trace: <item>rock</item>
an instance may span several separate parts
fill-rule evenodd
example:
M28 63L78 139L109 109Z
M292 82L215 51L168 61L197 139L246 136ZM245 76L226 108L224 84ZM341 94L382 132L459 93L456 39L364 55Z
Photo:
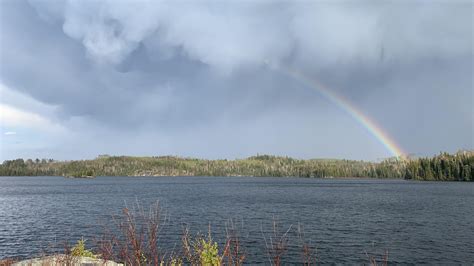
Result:
M56 255L54 256L49 256L41 258L36 258L22 261L12 264L12 266L53 266L66 265L89 266L123 266L123 264L112 261L105 261L100 259L96 259L87 257L75 257L63 255Z

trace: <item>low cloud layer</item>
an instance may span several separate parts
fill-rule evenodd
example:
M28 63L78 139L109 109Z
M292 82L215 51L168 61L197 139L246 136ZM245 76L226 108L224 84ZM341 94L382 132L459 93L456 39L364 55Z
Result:
M473 103L472 3L468 1L435 2L431 1L402 2L358 1L320 2L300 1L197 1L61 1L1 1L1 82L11 93L19 93L37 104L24 104L25 100L2 93L2 104L37 114L65 130L50 143L38 141L42 149L36 153L48 157L85 157L100 153L127 154L173 154L206 157L240 157L258 153L286 154L298 157L345 157L361 159L374 159L391 155L376 140L346 114L312 89L305 86L271 65L288 67L320 81L347 98L381 125L408 152L422 155L473 147ZM29 153L27 147L20 153L13 142L3 138L2 160ZM2 123L3 131L19 131ZM80 142L91 143L91 147L83 147Z

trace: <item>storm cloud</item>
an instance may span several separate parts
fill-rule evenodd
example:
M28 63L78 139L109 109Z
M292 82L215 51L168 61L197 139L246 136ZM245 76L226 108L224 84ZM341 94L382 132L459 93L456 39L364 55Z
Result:
M100 153L145 155L172 154L187 156L236 158L259 153L274 153L306 158L323 157L374 159L390 155L377 140L341 110L319 94L271 65L287 67L319 80L351 101L384 128L407 152L422 155L473 148L473 101L472 2L468 1L265 1L48 1L44 0L14 1L1 1L1 49L0 81L3 86L0 102L9 108L39 116L57 129L54 133L26 123L20 125L2 120L2 131L18 133L2 136L1 159L36 156L60 158L92 157Z

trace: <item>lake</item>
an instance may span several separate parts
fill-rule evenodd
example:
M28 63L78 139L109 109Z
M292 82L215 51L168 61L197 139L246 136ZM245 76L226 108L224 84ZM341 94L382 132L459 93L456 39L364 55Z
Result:
M390 263L438 264L474 263L474 183L436 182L421 182L398 180L356 179L255 178L249 177L98 177L94 179L67 179L60 177L0 177L0 258L11 257L31 257L39 254L49 246L54 246L66 240L75 241L83 236L92 246L94 237L102 232L101 225L110 222L110 215L121 211L124 206L132 206L137 202L146 207L158 199L169 220L162 231L161 247L168 250L179 244L183 228L188 226L193 233L200 231L206 233L210 225L214 239L221 243L225 232L226 223L232 219L239 229L248 263L269 263L265 251L265 239L270 236L273 221L278 221L282 232L292 226L288 236L289 246L283 262L290 263L301 262L296 229L299 223L303 228L305 236L317 249L317 255L321 263L368 263L367 253L379 256L388 251Z

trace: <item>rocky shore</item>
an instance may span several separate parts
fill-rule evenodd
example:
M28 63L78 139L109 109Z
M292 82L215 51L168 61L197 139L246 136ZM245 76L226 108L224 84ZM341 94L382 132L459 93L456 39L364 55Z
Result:
M101 259L96 259L88 257L81 257L61 255L53 255L55 256L50 256L39 258L35 258L21 261L10 264L13 266L54 266L65 265L86 266L123 266L123 264L112 261L105 261Z

